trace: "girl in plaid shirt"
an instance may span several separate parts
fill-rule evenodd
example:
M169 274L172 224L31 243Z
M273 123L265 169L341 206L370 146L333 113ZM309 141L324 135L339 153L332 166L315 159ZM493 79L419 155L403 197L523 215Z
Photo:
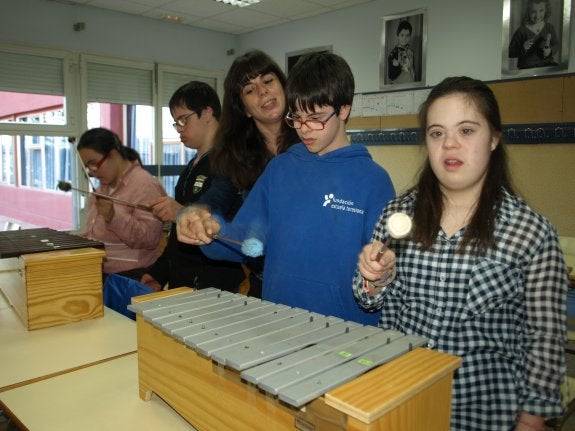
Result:
M424 132L428 157L415 187L391 202L384 208L374 231L371 244L366 245L360 255L353 286L355 297L368 310L381 309L380 326L427 338L429 348L460 356L464 362L453 380L451 430L488 431L504 430L527 431L544 430L544 418L562 415L561 387L565 374L564 350L566 339L565 309L568 278L556 231L547 219L535 212L513 192L508 172L505 150L501 142L502 130L498 104L491 90L483 82L465 77L446 78L433 89L420 111L420 123ZM405 212L413 218L413 228L409 239L394 240L385 229L387 217L396 212ZM378 261L378 253L385 243L389 247Z

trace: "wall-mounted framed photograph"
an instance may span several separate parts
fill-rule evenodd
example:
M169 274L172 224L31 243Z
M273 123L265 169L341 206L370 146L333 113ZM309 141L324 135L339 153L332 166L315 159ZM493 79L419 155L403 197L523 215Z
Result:
M424 8L403 13L384 17L383 22L380 47L380 89L395 89L425 86L425 73L427 33L427 13Z
M332 45L323 46L304 49L290 52L286 53L286 66L285 70L287 75L297 62L301 56L314 52L332 52Z
M568 68L571 33L570 25L571 7L572 0L504 0L503 7L502 64L502 78L511 77L545 75L565 72Z

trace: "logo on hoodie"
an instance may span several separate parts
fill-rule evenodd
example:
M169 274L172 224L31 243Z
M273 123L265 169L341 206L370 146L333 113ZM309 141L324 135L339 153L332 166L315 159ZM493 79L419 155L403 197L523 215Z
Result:
M332 193L330 194L328 194L324 195L324 201L323 206L325 207L331 203L331 202L334 198L334 194Z
M336 210L356 213L360 214L364 214L364 210L359 208L355 208L355 203L351 200L340 199L336 197L333 193L329 193L324 195L323 207L327 207Z

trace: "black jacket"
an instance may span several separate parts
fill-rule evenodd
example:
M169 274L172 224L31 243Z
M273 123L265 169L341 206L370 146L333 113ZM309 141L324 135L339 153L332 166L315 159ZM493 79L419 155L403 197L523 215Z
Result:
M215 287L224 290L236 292L239 285L245 276L240 264L224 261L217 261L205 257L198 246L183 243L177 240L176 224L172 222L166 248L163 253L147 272L162 285L169 283L169 288L185 286L197 288ZM231 218L233 214L241 204L241 197L235 188L227 181L223 179L214 179L210 171L209 152L198 161L194 167L192 159L180 175L175 190L175 201L185 206L194 203L204 203L202 197L207 200L212 210ZM206 194L213 184L217 186L206 196Z

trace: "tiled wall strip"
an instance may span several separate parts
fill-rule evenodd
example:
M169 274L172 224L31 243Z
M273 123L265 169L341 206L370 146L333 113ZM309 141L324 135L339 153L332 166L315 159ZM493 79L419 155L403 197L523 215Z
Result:
M534 144L557 143L575 143L575 123L550 123L546 124L532 124L504 125L503 129L506 142L510 144ZM356 130L348 131L348 135L350 136L353 143L360 143L366 145L408 145L419 144L422 140L422 136L421 131L417 128L405 128L403 129L367 130Z

